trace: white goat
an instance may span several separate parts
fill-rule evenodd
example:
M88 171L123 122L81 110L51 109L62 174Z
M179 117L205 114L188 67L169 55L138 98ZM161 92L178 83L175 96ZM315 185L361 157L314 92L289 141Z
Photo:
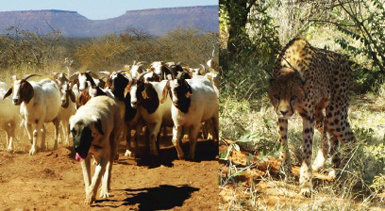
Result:
M133 64L130 68L130 71L131 77L136 79L140 76L139 75L145 72L145 70L143 62L140 62L136 63L135 60Z
M60 109L60 92L55 82L49 79L44 79L38 82L28 82L27 79L37 74L31 74L19 80L13 75L13 87L10 88L3 98L5 98L13 93L12 101L14 105L20 105L20 112L24 117L25 126L27 129L27 133L30 141L32 141L32 146L29 152L30 156L37 152L36 143L37 139L41 138L41 148L45 149L45 131L44 122L54 122L56 133L54 148L57 148L58 132L59 123L58 116ZM33 132L33 138L32 135L32 130Z
M75 95L70 86L69 82L68 81L63 84L62 84L60 92L61 92L61 108L57 118L61 122L62 130L62 136L66 146L69 146L69 129L68 131L69 125L69 118L76 113L76 99Z
M150 156L158 156L158 145L157 138L162 125L165 126L172 126L173 122L171 116L171 99L169 95L165 96L161 103L162 92L167 82L166 80L159 82L152 82L146 83L139 80L135 84L130 84L131 104L132 108L137 108L141 116L145 121L149 130Z
M76 99L77 103L78 102L81 92L90 86L90 85L94 85L104 89L105 83L103 80L98 78L98 75L90 71L85 71L87 72L76 72L70 76L70 80L73 85L72 89L75 95Z
M208 79L201 77L190 79L175 79L168 82L163 91L163 97L167 97L168 93L171 92L173 103L171 109L172 117L174 125L172 142L176 148L179 159L184 159L184 154L181 145L182 129L190 129L189 139L190 147L189 159L194 159L195 157L196 140L201 127L201 122L212 122L214 139L219 140L219 135L218 131L219 125L219 106L218 97L212 83Z
M123 118L124 116L125 127L123 137L127 138L126 139L126 149L125 156L132 156L134 151L132 149L136 150L138 147L138 142L141 130L143 125L139 113L136 109L131 107L131 96L129 92L125 90L130 81L131 78L122 71L112 73L108 76L106 85L107 85L106 89L109 89L112 93L114 98L118 103L122 111L124 111ZM136 141L131 143L131 129L135 130L135 134L134 139ZM132 143L136 143L133 149L132 147Z
M13 151L13 142L15 138L15 131L18 121L20 121L20 115L19 110L21 109L17 106L13 105L11 100L8 98L4 98L5 95L8 89L8 87L6 83L2 82L0 82L0 98L3 100L0 100L0 128L4 129L6 131L7 135L7 142L8 147L7 150L9 151Z

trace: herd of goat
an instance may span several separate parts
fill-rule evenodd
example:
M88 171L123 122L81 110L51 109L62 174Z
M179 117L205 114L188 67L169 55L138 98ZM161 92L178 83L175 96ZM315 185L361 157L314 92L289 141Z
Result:
M185 156L181 146L181 139L184 134L188 134L190 149L188 155L189 159L195 159L195 151L198 134L201 130L204 137L211 135L213 140L219 141L218 65L212 59L200 68L190 68L186 65L170 62L166 63L158 61L147 65L141 62L129 66L125 66L125 70L111 72L105 71L97 73L93 72L77 72L70 75L63 73L53 73L53 79L43 79L37 82L27 80L38 74L32 74L20 79L13 75L13 84L9 86L5 82L0 82L0 126L7 132L8 150L12 152L15 135L15 131L20 121L20 127L24 127L32 145L29 154L33 155L38 151L37 143L40 139L40 149L46 149L45 138L46 130L44 124L51 122L55 124L55 132L54 149L58 146L60 127L64 142L68 146L72 137L76 160L82 164L86 193L86 203L90 204L94 201L98 185L103 174L100 196L104 198L109 197L111 167L113 162L117 157L117 152L120 140L126 140L125 156L132 156L138 146L138 139L144 128L148 145L150 157L154 158L159 155L159 138L161 130L167 134L167 127L172 127L172 142L176 149L178 158L183 160ZM90 175L90 160L92 156L97 164L92 181ZM134 129L133 141L131 141L131 133Z

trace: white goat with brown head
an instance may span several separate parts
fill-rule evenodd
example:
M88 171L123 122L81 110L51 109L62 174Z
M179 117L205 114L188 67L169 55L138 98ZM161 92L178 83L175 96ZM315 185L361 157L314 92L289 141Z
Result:
M37 74L33 74L27 76L22 79L18 79L13 75L13 85L2 98L5 98L13 93L12 99L13 105L20 105L20 112L24 117L24 122L27 129L27 134L32 144L30 155L34 155L37 151L36 142L39 137L41 140L41 148L45 149L45 131L44 122L53 122L56 129L55 143L54 148L57 148L58 133L59 121L57 117L60 111L61 100L60 99L60 92L55 82L50 79L44 79L38 82L28 82L27 79Z
M6 131L7 135L8 146L7 150L9 151L13 151L13 142L15 138L15 129L17 124L20 120L20 116L19 107L12 104L12 102L10 98L5 98L1 100L0 101L0 128L4 129ZM8 87L6 83L2 82L0 82L0 97L3 98L3 97L6 93L8 89Z
M69 124L69 118L76 113L76 98L69 81L65 82L60 86L59 86L61 94L61 107L60 111L58 115L58 119L60 120L62 128L62 136L65 141L65 145L69 147L69 135L70 135L68 130Z

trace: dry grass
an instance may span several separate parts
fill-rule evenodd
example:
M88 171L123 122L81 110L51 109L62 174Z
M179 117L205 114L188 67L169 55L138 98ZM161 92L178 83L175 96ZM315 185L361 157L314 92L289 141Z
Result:
M378 93L353 98L349 114L350 121L358 141L355 146L354 151L349 154L349 162L342 176L333 181L324 180L328 176L320 176L313 180L314 192L311 198L305 198L299 194L298 177L291 181L282 181L273 170L278 167L272 165L262 172L259 167L261 163L277 158L277 152L272 151L278 137L275 120L276 116L266 97L259 101L259 109L251 109L250 102L235 102L230 99L223 100L220 124L222 136L233 140L242 147L244 142L251 142L256 150L255 156L245 152L241 153L238 147L233 144L226 146L227 142L220 148L221 158L220 192L221 202L220 209L225 210L380 210L385 209L384 203L385 199L378 194L385 190L375 190L371 187L374 176L378 176L385 171L383 159L376 160L374 152L370 149L384 142L385 111L383 112L385 102L384 98L385 88ZM289 142L295 169L299 166L301 157L302 119L297 115L289 121ZM314 141L313 152L317 152L321 136L316 130ZM257 158L250 160L250 156ZM316 153L312 153L314 158Z

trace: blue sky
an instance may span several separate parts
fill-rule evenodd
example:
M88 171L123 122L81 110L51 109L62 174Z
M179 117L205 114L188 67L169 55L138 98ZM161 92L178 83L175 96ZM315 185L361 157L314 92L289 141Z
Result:
M55 9L76 11L90 19L96 20L116 17L122 15L128 10L133 10L154 8L175 7L205 5L218 5L218 0L1 0L2 2L0 7L0 11L28 10L51 9Z

